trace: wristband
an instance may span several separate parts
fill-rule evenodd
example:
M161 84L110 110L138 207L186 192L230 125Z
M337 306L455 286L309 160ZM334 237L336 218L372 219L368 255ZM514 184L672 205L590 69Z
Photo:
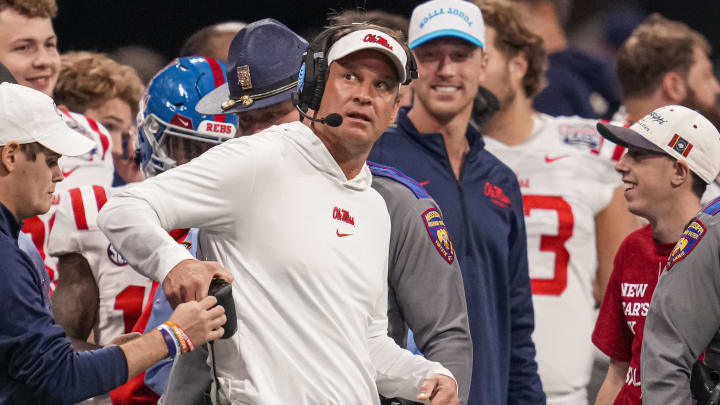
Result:
M176 355L179 348L179 344L174 337L167 329L168 329L167 325L159 325L156 329L160 331L166 343L168 350L170 358L174 358Z
M194 345L186 333L175 323L171 321L168 321L164 323L170 328L177 338L181 349L183 354L184 353L194 350Z

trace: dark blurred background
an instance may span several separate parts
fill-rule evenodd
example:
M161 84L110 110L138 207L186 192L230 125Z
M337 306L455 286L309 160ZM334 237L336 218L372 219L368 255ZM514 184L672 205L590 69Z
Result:
M409 16L414 6L421 2L404 0L313 0L305 2L274 0L196 1L179 0L151 1L127 0L123 1L59 0L60 11L55 23L62 51L83 49L110 52L121 46L130 45L143 45L157 50L168 58L174 57L187 36L203 26L223 21L236 20L248 22L267 17L274 17L299 33L310 34L325 23L326 16L334 11L349 9L380 9ZM638 20L648 13L657 11L669 18L685 22L708 37L716 50L720 45L720 0L576 0L568 28L572 44L600 56L610 54L617 41L621 41Z

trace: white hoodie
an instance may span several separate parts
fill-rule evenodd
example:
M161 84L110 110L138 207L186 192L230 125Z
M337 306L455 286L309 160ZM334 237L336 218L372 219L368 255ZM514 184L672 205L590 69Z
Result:
M367 166L354 178L349 181L317 136L300 121L270 128L253 136L234 139L216 147L190 162L137 185L111 199L103 209L97 223L134 269L160 282L178 262L193 257L167 235L167 229L200 227L198 257L220 263L234 275L233 290L238 320L238 332L230 339L215 343L220 392L234 403L263 404L379 404L378 394L415 399L422 379L437 373L452 376L446 368L400 349L387 335L387 268L390 222L386 206L379 194L370 187L372 177Z

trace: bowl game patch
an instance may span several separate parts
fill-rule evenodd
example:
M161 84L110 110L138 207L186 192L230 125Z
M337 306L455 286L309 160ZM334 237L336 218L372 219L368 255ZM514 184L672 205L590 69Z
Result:
M442 217L437 209L432 208L427 210L422 214L422 218L425 224L429 237L439 253L449 264L452 264L455 258L454 246L451 241Z
M669 256L668 261L665 267L665 271L669 271L675 264L683 259L690 254L693 249L702 238L706 232L706 227L700 219L694 218L688 225Z

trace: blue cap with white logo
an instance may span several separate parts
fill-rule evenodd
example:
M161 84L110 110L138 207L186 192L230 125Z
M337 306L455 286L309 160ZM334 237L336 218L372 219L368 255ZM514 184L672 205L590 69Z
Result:
M408 36L409 48L413 49L433 39L444 37L455 37L463 39L483 49L485 38L485 28L480 9L474 4L468 1L460 0L433 0L421 4L414 9L411 17Z

